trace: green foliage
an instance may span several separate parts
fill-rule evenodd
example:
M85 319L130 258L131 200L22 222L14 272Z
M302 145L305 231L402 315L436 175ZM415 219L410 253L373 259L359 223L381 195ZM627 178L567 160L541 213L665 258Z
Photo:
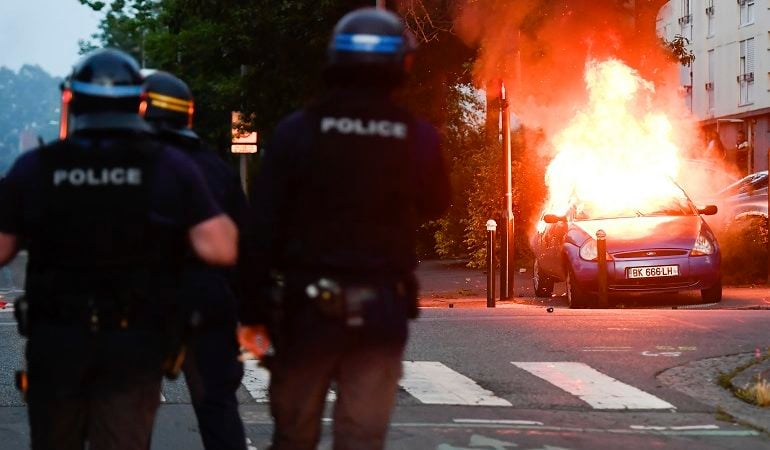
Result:
M372 1L350 0L114 0L109 3L80 0L84 4L106 13L95 39L98 44L121 48L132 53L150 67L170 71L188 82L196 98L196 129L222 149L229 141L231 111L240 109L248 120L246 128L258 130L263 145L280 118L309 101L320 89L328 39L336 20L355 7L372 5ZM429 20L419 11L406 11L407 22L422 41L412 76L401 97L409 107L441 128L453 183L454 199L447 216L424 226L420 233L420 254L429 255L434 251L441 257L470 257L472 266L482 265L485 257L485 222L492 217L501 222L503 177L501 144L486 139L483 127L483 102L469 86L475 49L468 49L452 32L450 0L430 3ZM518 257L526 257L528 249L524 232L528 227L531 205L542 182L542 162L534 164L520 132L514 139L514 210L518 227L516 245Z
M741 284L766 283L768 270L768 237L767 220L759 215L734 221L718 238L722 253L722 266L724 282L730 284Z
M30 139L39 136L48 141L56 139L58 131L58 118L60 104L58 87L62 80L51 76L38 66L25 65L16 73L4 67L0 67L0 173L5 173L9 168L20 152L20 135L25 132Z
M445 150L450 167L454 198L449 211L444 217L430 224L434 228L437 254L442 257L467 257L471 267L482 267L486 262L486 221L491 218L497 220L499 232L504 225L504 158L502 146L499 142L487 140L484 129L484 103L475 91L467 85L456 85L448 99L448 122L445 128ZM542 138L540 134L521 129L512 134L512 166L513 186L512 197L515 227L515 256L518 262L532 258L528 242L528 232L533 228L532 219L538 214L545 195L544 179L545 161L537 157L536 148Z
M677 34L670 42L662 38L662 44L670 53L673 60L678 62L683 65L687 66L691 66L695 59L694 52L686 47L690 44L690 40L681 35Z

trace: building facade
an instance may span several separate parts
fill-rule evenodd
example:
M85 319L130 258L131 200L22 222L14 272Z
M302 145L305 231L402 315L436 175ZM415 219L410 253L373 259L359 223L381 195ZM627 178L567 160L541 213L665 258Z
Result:
M726 159L737 166L739 172L744 174L767 169L770 149L770 0L671 0L658 11L657 26L658 35L670 41L678 34L689 40L689 46L696 58L690 67L680 67L680 83L684 97L693 114L700 119L706 133L717 132L726 151Z

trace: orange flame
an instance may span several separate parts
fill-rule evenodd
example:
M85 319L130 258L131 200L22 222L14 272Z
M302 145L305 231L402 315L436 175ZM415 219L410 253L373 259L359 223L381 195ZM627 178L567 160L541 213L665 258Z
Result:
M584 78L588 93L588 103L574 115L565 128L554 135L551 141L556 153L547 170L546 179L549 195L546 211L564 215L573 204L588 217L634 216L636 212L667 202L671 197L681 195L669 179L676 179L680 168L680 151L673 138L672 120L654 104L655 87L649 82L644 80L636 71L617 59L610 59L603 61L588 61Z

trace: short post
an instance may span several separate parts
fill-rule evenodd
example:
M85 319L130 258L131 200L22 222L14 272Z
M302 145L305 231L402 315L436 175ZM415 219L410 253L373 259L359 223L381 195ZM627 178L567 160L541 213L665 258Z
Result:
M598 276L598 285L599 305L604 307L608 305L607 266L607 261L606 257L607 253L606 240L606 233L603 229L596 232L597 250Z
M495 307L495 260L495 237L497 224L492 218L486 222L487 236L487 307L491 308Z

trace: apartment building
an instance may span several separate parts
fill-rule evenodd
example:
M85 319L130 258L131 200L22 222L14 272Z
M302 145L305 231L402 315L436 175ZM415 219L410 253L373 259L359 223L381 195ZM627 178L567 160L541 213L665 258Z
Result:
M660 9L657 19L657 34L669 40L680 34L689 40L689 46L696 56L691 67L680 67L680 82L684 99L694 115L700 119L705 131L714 130L718 132L727 151L727 159L734 161L736 144L742 131L750 149L744 173L767 169L770 149L770 0L671 0Z

